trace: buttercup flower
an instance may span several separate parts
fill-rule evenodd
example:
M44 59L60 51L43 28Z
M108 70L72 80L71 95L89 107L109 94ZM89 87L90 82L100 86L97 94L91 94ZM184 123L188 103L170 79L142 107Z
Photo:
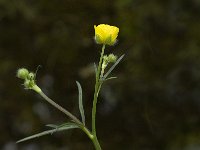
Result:
M113 45L117 42L116 41L119 31L119 28L114 26L112 26L105 24L101 24L97 26L96 25L94 26L95 32L95 40L97 43L98 44Z

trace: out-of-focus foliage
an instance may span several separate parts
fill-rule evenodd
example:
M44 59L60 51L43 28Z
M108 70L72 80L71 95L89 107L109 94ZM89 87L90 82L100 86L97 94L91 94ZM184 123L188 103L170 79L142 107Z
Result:
M33 71L39 65L43 66L37 75L37 83L48 95L73 113L78 114L78 94L75 81L79 80L83 88L84 102L87 123L90 127L92 97L94 83L93 64L99 58L100 47L94 43L94 25L105 23L119 27L119 43L112 47L107 47L107 53L112 52L119 55L126 53L125 57L114 73L119 78L108 82L104 85L98 105L97 122L97 131L104 150L178 150L189 150L200 149L200 47L200 0L170 0L166 1L158 0L118 0L114 1L108 0L97 1L89 0L82 1L78 0L54 0L50 1L44 0L39 1L27 0L0 0L0 134L0 150L30 150L48 150L63 149L84 150L93 149L92 145L85 135L77 130L57 134L17 145L13 142L19 139L46 129L45 124L60 123L67 120L62 114L44 102L41 98L31 91L25 91L15 76L16 70L20 67L26 67Z

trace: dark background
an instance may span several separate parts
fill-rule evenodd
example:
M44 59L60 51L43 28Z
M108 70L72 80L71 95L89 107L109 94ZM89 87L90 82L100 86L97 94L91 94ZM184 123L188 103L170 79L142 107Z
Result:
M42 137L16 145L15 141L47 129L46 124L60 124L69 120L64 115L45 102L33 91L23 89L22 81L16 78L16 70L21 67L25 67L35 72L38 65L43 65L37 76L37 82L46 94L74 114L79 117L78 104L78 94L75 81L82 83L87 124L90 128L91 120L91 112L94 84L93 62L98 62L101 46L96 44L93 39L94 35L94 26L103 23L114 25L120 28L118 42L115 46L107 47L106 53L113 53L119 56L125 52L125 57L113 73L119 78L105 83L100 94L97 113L97 134L104 150L200 150L200 0L105 0L100 1L88 0L4 0L0 0L0 149L7 150L93 150L93 145L84 133L77 129Z

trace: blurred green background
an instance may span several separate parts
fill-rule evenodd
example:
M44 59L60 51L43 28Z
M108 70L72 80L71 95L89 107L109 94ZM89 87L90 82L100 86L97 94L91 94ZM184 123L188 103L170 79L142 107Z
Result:
M115 46L107 47L106 53L114 53L119 56L125 52L125 57L113 73L119 78L105 83L100 94L97 113L97 134L104 150L200 150L200 0L114 0L104 0L100 1L88 0L39 0L0 0L0 149L5 150L92 150L93 146L90 140L82 132L77 129L39 138L20 144L15 145L15 141L38 132L48 129L45 125L54 123L59 124L68 120L64 115L42 100L40 96L29 90L24 90L21 81L15 77L18 67L25 67L31 70L35 71L38 65L43 65L37 76L37 82L47 95L79 117L78 106L78 94L75 82L77 80L82 84L84 97L84 105L86 113L87 124L90 128L91 120L91 110L94 86L93 62L98 62L101 47L94 42L94 26L103 23L114 25L120 28L118 42Z

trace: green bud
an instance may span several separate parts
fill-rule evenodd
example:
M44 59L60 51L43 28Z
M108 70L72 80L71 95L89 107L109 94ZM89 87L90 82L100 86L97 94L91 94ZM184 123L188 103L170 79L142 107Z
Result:
M29 73L27 78L31 80L33 80L35 77L35 73L31 72Z
M103 70L107 67L107 63L103 62L102 64L102 68Z
M24 83L25 88L29 89L30 85L30 80L25 80Z
M113 54L109 54L108 59L108 61L113 63L116 62L117 58L117 56Z
M30 72L28 70L24 68L19 68L21 69L18 69L17 73L17 77L23 79L24 79L24 84L23 84L25 88L26 89L30 89L36 91L37 93L41 93L42 92L40 88L36 85L35 80L36 74L32 72L28 73Z
M27 80L29 79L25 80L24 85L26 89L31 89L37 92L38 93L42 92L41 91L41 89L36 85L34 80Z
M103 61L107 63L108 61L108 56L106 55L103 56Z
M19 68L21 69L18 69L17 73L17 77L21 79L26 79L28 77L29 73L29 71L28 70L24 68Z
M35 84L34 80L25 80L24 83L25 88L28 89L32 89Z

